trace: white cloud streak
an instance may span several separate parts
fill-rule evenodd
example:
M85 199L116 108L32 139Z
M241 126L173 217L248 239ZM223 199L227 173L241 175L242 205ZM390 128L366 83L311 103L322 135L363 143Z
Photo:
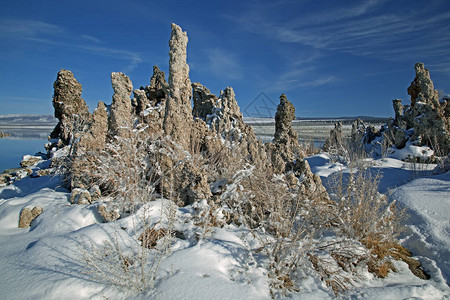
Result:
M231 53L224 50L217 48L207 50L208 69L215 74L223 78L235 79L239 79L243 78L243 72L242 67L235 56Z
M292 20L282 21L271 20L263 11L255 11L233 19L249 31L280 42L309 46L321 50L329 50L347 53L354 55L396 60L419 56L438 56L444 54L450 47L450 39L448 35L450 28L450 12L445 10L433 15L424 15L424 11L413 11L382 13L380 8L387 0L370 0L349 8L338 8L332 11L320 12L311 16L300 16Z
M313 67L324 56L330 53L344 53L349 55L389 61L423 61L430 66L434 66L433 70L444 73L450 74L450 35L450 11L443 8L445 2L432 0L425 6L410 8L392 9L399 4L390 5L388 11L384 6L388 4L389 0L369 0L358 2L349 7L343 7L340 1L337 7L335 3L319 2L324 8L314 12L298 9L299 13L293 18L280 18L283 12L272 7L266 8L262 5L256 6L240 15L229 17L249 32L255 33L277 42L284 43L300 52L316 52L321 53L311 60L298 62L295 56L286 56L288 67L286 71L278 77L273 88L284 90L301 87L316 87L334 82L337 78L331 75L323 75ZM295 2L279 9L294 10ZM308 70L308 76L304 75L304 70Z
M132 51L100 46L101 40L92 36L88 35L73 36L63 27L39 21L31 20L23 20L5 19L0 21L0 39L11 39L24 40L55 45L72 49L77 49L80 51L111 58L129 61L129 65L122 71L131 72L138 65L143 62L140 54Z

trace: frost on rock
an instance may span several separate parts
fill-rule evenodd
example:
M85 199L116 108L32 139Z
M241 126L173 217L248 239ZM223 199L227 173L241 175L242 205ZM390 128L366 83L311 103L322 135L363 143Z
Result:
M153 68L153 74L150 80L150 85L134 91L134 98L136 103L135 112L141 127L145 129L146 134L156 135L162 133L163 124L165 112L165 107L168 95L168 84L165 79L165 74L155 65Z
M70 200L71 203L74 204L78 204L83 205L90 204L92 201L91 197L90 192L84 189L78 188L74 188L71 193Z

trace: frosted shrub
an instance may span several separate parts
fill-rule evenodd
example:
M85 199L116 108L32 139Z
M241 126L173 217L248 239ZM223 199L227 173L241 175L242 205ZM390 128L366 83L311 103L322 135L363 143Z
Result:
M243 169L237 172L222 195L222 199L232 210L236 219L250 229L251 233L261 246L257 249L251 249L255 255L262 253L267 258L265 267L268 269L269 285L272 297L298 291L296 284L293 278L295 271L310 247L313 228L299 216L305 203L304 199L300 198L298 192L288 187L283 177L274 176L258 170L253 166L248 165Z
M138 293L152 289L158 274L159 266L161 261L170 251L170 247L172 242L173 224L175 216L175 210L173 205L167 203L162 205L161 216L158 222L151 222L147 206L140 210L133 216L133 227L130 231L142 232L138 237L129 235L121 229L121 235L116 231L111 240L105 240L102 244L98 245L91 240L80 247L79 251L85 274L94 280L106 284L111 284Z
M403 218L404 212L397 209L395 205L395 201L389 203L386 196L379 193L378 188L380 178L380 174L374 175L367 171L362 171L355 174L351 172L348 178L345 179L342 172L334 176L332 182L332 197L336 204L335 216L333 218L337 224L336 231L341 235L360 241L364 246L370 250L368 261L369 270L373 272L378 276L385 277L391 268L393 269L392 265L389 260L394 248L400 247L396 239L402 229L401 222Z

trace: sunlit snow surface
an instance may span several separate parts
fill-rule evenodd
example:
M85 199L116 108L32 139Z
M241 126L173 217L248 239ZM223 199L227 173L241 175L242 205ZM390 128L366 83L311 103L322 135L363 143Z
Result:
M84 273L79 250L90 240L99 244L104 240L116 237L126 247L138 234L129 229L133 221L133 215L111 223L102 223L96 212L95 205L70 205L68 191L60 187L60 178L47 176L38 178L26 178L6 187L0 188L0 299L207 299L271 299L267 283L267 270L251 262L247 248L253 243L246 230L232 225L216 229L211 237L198 241L192 237L174 240L171 252L161 263L154 289L140 294L133 293L97 282ZM397 272L384 279L369 278L358 287L343 295L344 298L359 299L450 299L450 264L450 223L450 174L432 175L432 165L416 168L395 159L381 159L371 162L373 172L382 172L383 178L379 186L382 192L390 192L390 199L396 200L408 209L407 231L402 236L403 245L409 248L431 276L430 280L422 280L412 275L405 263L396 263ZM301 291L287 296L293 299L331 299L336 297L317 276L308 272L297 283ZM328 176L338 171L350 172L343 164L331 163L327 155L322 154L308 158L312 171L321 176L326 186ZM29 229L17 229L19 213L23 207L41 206L44 210ZM176 210L179 221L174 228L191 234L195 229L195 225L188 216L194 212L190 206ZM157 200L148 206L149 218L158 219L165 200Z

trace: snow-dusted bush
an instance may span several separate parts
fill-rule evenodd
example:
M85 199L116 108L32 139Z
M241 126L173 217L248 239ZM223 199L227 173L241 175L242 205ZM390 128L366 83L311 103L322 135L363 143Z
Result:
M173 224L175 217L175 209L171 203L163 201L160 216L156 222L152 216L151 207L147 204L144 205L131 216L131 228L125 228L117 229L116 233L110 238L98 244L91 240L83 244L79 248L80 258L84 266L84 273L92 279L99 282L117 286L133 292L140 292L147 291L153 288L158 272L161 260L170 253L173 231Z
M336 225L335 230L341 235L361 242L370 252L367 263L370 271L381 277L385 277L393 267L389 260L398 244L397 237L402 229L402 221L404 217L404 211L400 211L396 206L394 202L389 203L386 196L379 193L378 188L380 178L379 174L374 175L367 170L356 173L350 172L346 179L341 172L334 176L332 182L332 198L335 202L335 209L333 219Z
M310 247L314 229L300 217L307 200L299 196L298 187L289 186L285 180L284 176L277 176L257 169L253 166L248 165L243 169L238 171L227 186L221 198L231 209L235 216L235 220L249 228L252 235L258 242L259 247L250 250L256 255L265 254L264 267L268 269L269 286L272 297L298 291L297 285L294 278L297 267L303 262Z

